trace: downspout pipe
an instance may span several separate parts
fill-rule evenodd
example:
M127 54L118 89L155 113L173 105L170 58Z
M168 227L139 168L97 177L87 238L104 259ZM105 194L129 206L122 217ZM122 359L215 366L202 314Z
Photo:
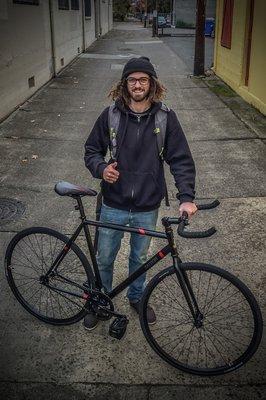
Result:
M82 7L81 5L82 15L82 38L83 48L83 52L87 51L86 50L86 46L85 33L86 35L85 28L85 11L84 0L82 0L81 3Z
M55 45L55 40L54 23L53 4L53 0L49 0L49 5L50 23L51 41L52 58L52 62L53 76L54 78L57 74L56 73L56 64Z

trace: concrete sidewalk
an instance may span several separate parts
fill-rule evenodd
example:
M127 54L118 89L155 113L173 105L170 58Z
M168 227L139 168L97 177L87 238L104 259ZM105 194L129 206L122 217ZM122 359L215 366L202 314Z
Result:
M180 240L182 260L199 261L217 265L230 271L246 283L255 295L265 316L265 274L263 236L263 218L265 214L265 172L263 168L265 157L263 134L247 126L214 94L202 80L190 78L187 66L162 39L151 38L149 31L136 24L116 24L114 30L99 40L58 76L0 125L0 153L2 162L0 168L0 197L20 200L27 209L20 219L0 224L1 234L0 251L2 268L0 298L1 302L0 389L3 399L79 399L136 399L141 400L200 399L262 399L265 394L265 335L259 350L249 363L236 372L221 377L203 378L186 374L167 365L154 353L145 340L135 314L129 309L125 292L114 301L118 309L127 314L130 320L125 338L120 342L108 336L109 323L103 323L92 333L85 332L81 323L63 328L46 325L27 314L14 298L5 280L3 268L3 259L6 246L15 233L29 226L48 226L67 234L72 233L79 221L71 199L58 197L53 190L54 184L60 180L86 185L97 190L99 183L92 179L83 162L83 145L98 115L109 102L106 96L110 88L120 77L124 63L134 55L147 55L155 65L159 76L168 89L166 103L176 111L189 141L197 169L197 200L220 198L221 206L210 212L198 213L191 224L191 229L196 230L215 225L219 233L209 239L193 241ZM116 282L127 275L128 238L126 238L117 262L115 277ZM169 171L167 177L171 203L170 211L162 204L160 216L177 214L178 206L175 199L175 189ZM85 198L84 202L88 216L93 217L96 199ZM151 277L171 261L165 259L149 273ZM161 241L152 242L151 253L160 247ZM84 238L78 241L84 252Z

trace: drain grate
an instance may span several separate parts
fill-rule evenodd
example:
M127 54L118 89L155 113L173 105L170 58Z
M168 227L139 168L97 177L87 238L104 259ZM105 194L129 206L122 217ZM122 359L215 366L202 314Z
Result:
M25 207L23 203L19 201L14 199L4 198L0 198L0 224L2 224L13 221L21 217L25 211Z

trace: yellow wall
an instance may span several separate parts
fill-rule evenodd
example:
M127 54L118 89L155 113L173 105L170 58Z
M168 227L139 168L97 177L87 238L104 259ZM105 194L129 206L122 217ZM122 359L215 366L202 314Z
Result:
M222 28L223 10L223 0L217 0L215 52L214 59L214 71L219 76L247 101L259 109L262 113L266 114L266 25L265 21L266 11L266 0L255 0L254 5L254 14L252 35L249 78L248 86L245 86L245 69L247 46L247 34L249 14L248 11L248 0L234 0L233 24L231 49L224 48L220 44Z

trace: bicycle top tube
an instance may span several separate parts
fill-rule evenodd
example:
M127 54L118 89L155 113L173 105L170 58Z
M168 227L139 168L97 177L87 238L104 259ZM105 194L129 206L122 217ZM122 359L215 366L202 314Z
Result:
M93 220L89 220L85 219L84 224L98 227L102 227L106 228L111 229L127 232L154 237L159 238L167 239L167 237L165 233L146 229L139 227L131 227L123 225L112 223L97 221Z

